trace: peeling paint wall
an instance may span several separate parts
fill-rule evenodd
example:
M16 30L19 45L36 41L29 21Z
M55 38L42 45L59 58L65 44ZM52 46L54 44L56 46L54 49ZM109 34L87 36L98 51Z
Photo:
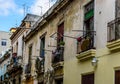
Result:
M28 59L28 48L30 44L33 44L33 52L32 56L39 56L40 48L40 37L46 32L47 32L45 36L45 49L48 50L55 50L55 47L48 47L48 45L55 46L57 45L56 40L50 37L53 33L57 32L58 25L63 22L64 22L64 35L65 35L77 38L78 36L82 36L83 34L83 32L77 32L72 30L83 30L84 14L84 6L92 0L73 0L73 2L67 6L67 7L62 10L61 10L55 15L41 27L39 28L41 29L26 42L25 60L25 64L27 63ZM105 83L103 80L104 80L100 74L101 73L103 74L102 69L102 60L100 64L101 64L99 68L101 68L100 71L102 72L99 72L95 71L95 69L91 64L91 60L90 60L83 62L79 62L76 57L77 47L77 43L76 39L65 37L64 38L65 43L64 60L64 80L63 78L64 84L81 84L81 75L84 74L89 73L96 72L95 76L96 76L97 80L95 80L95 82L96 84L100 84L99 78L100 80L101 78L102 82L102 84L110 84L110 82ZM95 55L99 55L99 54L104 51L98 51L100 50L106 48L107 40L107 23L114 19L115 19L115 0L95 0L95 4L94 21L94 27L96 31L96 39L95 39L97 54ZM49 69L51 68L51 52L47 51L45 51L45 72ZM35 75L35 68L34 63L35 65L35 60L32 60L32 75ZM103 63L106 59L108 58L103 58ZM109 80L111 81L111 84L113 83L113 80ZM31 57L34 59L37 59L33 57ZM104 69L107 71L107 68ZM107 80L108 80L108 78L104 79ZM98 74L100 75L97 76L97 73ZM107 49L104 50L107 51ZM114 74L110 75L113 76L113 75ZM103 66L106 67L108 66Z

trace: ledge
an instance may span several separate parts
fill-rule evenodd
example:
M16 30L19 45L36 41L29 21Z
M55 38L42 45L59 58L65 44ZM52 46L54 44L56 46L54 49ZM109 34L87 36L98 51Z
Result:
M64 63L63 62L59 62L57 63L53 63L52 65L54 69L56 69L60 67L63 67Z
M95 57L96 51L95 49L90 49L90 50L83 52L82 52L78 55L75 57L81 61L83 61L93 57Z
M120 38L119 40L111 41L113 42L108 42L106 46L107 46L107 49L108 47L110 51L112 51L120 49Z

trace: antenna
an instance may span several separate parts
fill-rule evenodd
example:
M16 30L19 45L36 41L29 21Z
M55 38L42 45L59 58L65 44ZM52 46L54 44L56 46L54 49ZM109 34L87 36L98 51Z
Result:
M18 26L17 23L17 19L16 22L15 26L17 27Z
M49 9L51 4L50 3L51 1L50 0L47 2L45 3L46 6L46 3L48 4L49 7Z
M30 11L30 7L28 5L26 8L26 13L29 13Z
M50 7L50 0L49 1L49 9Z
M26 15L26 4L25 3L23 4L24 16Z
M41 14L40 14L42 17L42 9L43 7L42 6L38 6L41 10Z

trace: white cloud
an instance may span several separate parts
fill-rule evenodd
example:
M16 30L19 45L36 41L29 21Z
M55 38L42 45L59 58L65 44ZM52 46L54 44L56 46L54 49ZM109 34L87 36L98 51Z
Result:
M5 16L10 15L8 14L15 12L13 13L23 14L23 9L18 8L18 7L14 0L0 0L0 15ZM16 11L16 9L17 9L17 10Z
M49 3L50 0L39 0L35 0L34 4L31 6L31 13L39 15L41 15L41 6L42 8L42 14L44 14L49 8L49 6L52 6L55 2L57 0L51 0L52 2Z
M24 10L22 8L17 11L17 12L22 15L24 14Z
M11 11L15 10L16 6L16 5L13 0L0 0L0 15L8 15L10 11Z

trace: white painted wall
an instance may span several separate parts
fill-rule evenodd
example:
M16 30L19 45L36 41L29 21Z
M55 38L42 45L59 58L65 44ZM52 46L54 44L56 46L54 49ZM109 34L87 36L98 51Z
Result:
M115 19L115 0L95 0L95 20L94 18L95 22L94 24L96 31L96 40L97 46L96 44L97 49L106 47L107 39L107 23Z
M10 38L10 33L9 32L1 31L0 32L0 54L4 53L2 54L4 54L5 51L9 48L10 48L11 44L11 42L9 38ZM2 39L6 39L7 43L7 45L6 46L2 46L1 43Z
M22 49L23 51L22 46L22 34L18 39L18 50L17 53L18 51L17 55L19 56L22 56Z

